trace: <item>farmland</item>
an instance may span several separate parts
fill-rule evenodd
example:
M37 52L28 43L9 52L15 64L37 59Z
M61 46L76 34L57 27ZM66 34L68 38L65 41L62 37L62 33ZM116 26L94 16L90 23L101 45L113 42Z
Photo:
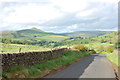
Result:
M0 45L2 48L0 52L1 53L12 53L25 52L38 51L46 51L51 50L51 48L45 47L35 46L31 45L27 45L15 44L3 44L1 43ZM20 51L20 49L21 49L21 50Z
M55 48L70 47L75 47L73 46L77 43L85 44L84 45L90 49L93 49L97 51L101 51L99 49L103 48L101 47L106 47L110 46L114 47L115 44L117 40L117 32L110 32L112 33L106 32L107 33L106 35L104 31L104 35L99 35L103 33L101 32L92 32L92 34L91 32L92 38L91 36L87 37L86 36L82 37L81 36L77 37L79 36L74 36L75 34L76 33L71 33L71 37L69 32L69 34L58 34L45 32L38 29L25 29L27 30L11 31L3 31L2 36L0 38L2 39L2 43L1 44L2 50L0 52L5 53L13 53L11 52L16 53L21 52L38 51L43 51L50 50ZM78 34L82 34L84 33L84 36L86 33L86 35L90 34L90 32L81 32L81 33ZM97 36L93 36L93 33L96 34L94 33L98 34ZM79 33L77 31L76 35Z

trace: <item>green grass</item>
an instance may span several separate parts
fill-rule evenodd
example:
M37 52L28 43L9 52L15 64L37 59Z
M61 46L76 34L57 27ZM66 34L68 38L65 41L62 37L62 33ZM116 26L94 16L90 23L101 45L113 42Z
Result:
M66 36L54 35L45 35L47 36L37 37L37 39L50 41L60 41L68 38L70 38Z
M65 54L60 57L53 59L52 59L41 64L34 65L30 67L18 68L18 65L16 69L16 67L13 67L6 72L8 73L4 72L3 76L5 76L7 78L13 78L17 77L20 78L24 78L25 77L26 78L32 78L40 76L45 70L51 70L56 68L57 67L64 66L68 64L81 58L92 54L96 52L93 51L89 52L81 52L69 50L70 51L66 51ZM12 73L16 73L20 75L24 75L25 76L23 77L16 76ZM8 75L10 74L13 74L12 76ZM26 69L27 72L25 72ZM20 74L23 73L25 74ZM19 70L16 70L17 69Z
M106 55L109 60L113 63L117 65L119 67L120 67L120 63L119 65L118 60L120 59L120 55L119 54L107 53Z
M98 52L101 46L106 47L110 46L114 46L114 44L107 43L103 43L95 42L96 43L85 44L85 46L91 49L91 48ZM103 53L105 53L104 51Z
M47 51L52 49L50 48L44 47L46 48L35 45L28 45L14 44L6 44L6 45L1 43L0 45L2 48L0 51L0 53L18 53L20 48L21 48L21 52L25 52L38 51Z

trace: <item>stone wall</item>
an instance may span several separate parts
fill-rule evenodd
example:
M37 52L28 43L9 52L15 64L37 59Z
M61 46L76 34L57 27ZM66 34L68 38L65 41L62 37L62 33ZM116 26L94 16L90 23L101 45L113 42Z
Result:
M67 49L68 48L61 48L63 49L59 49L50 51L34 52L30 52L18 53L10 53L4 54L3 52L2 57L2 67L3 71L5 71L12 67L12 66L19 65L26 66L30 66L35 64L39 64L43 62L52 58L54 58L59 57L59 56L64 54Z

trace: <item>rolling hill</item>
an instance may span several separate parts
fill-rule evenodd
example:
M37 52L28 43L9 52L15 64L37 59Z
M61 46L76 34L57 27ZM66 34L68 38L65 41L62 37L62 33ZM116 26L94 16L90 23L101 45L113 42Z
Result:
M35 40L39 40L42 41L40 40L51 41L57 41L62 40L68 38L67 36L60 35L58 34L45 32L39 29L35 29L31 28L33 29L27 29L15 31L2 31L2 37L6 38L10 38L16 40L32 40L30 39Z
M85 31L79 32L69 33L65 33L61 34L51 33L45 32L39 29L23 29L25 30L11 31L2 31L2 43L9 43L9 46L17 47L18 46L13 46L13 44L19 45L23 44L21 45L29 45L33 46L34 45L42 47L49 48L51 49L51 47L65 47L74 46L77 42L78 44L78 42L87 46L88 47L95 46L95 50L96 48L96 46L105 45L114 45L118 40L118 32L105 32L104 30L102 34L102 31L98 32L94 32L88 31L90 32ZM4 48L8 50L9 49L11 50L11 48L6 48ZM84 34L83 36L81 35ZM4 51L5 53L5 50Z
M89 38L92 37L94 37L106 34L107 33L111 33L107 31L83 31L68 33L60 33L62 34L55 33L45 32L39 29L35 28L30 28L32 29L26 29L15 31L2 31L2 36L1 36L3 44L4 43L6 43L6 38L8 43L8 41L14 44L26 44L35 45L37 44L42 46L45 45L47 46L54 45L54 44L57 45L57 43L60 45L69 43L73 43L78 41L82 41L81 42L86 44L87 43L89 42ZM59 41L60 43L58 43Z
M77 36L82 37L87 37L96 36L103 35L107 33L111 33L107 31L83 31L68 33L63 33L59 34L57 33L53 33L45 32L39 29L35 28L30 28L32 29L26 29L15 31L2 31L2 36L5 38L20 39L26 39L24 40L29 39L39 40L54 41L59 41L63 40L67 38L74 37L79 37Z
M65 36L76 37L90 37L103 35L109 33L113 31L76 31L78 32L65 33L61 34Z
M118 34L119 36L120 30L119 33L116 31L114 32L108 32L107 34L101 35L90 37L74 37L66 39L61 42L57 43L60 45L72 45L79 42L82 44L91 44L92 43L96 45L96 43L100 43L99 44L103 43L114 44L118 42L119 41L120 41L119 39L118 41Z
M120 32L120 31L117 31L109 33L99 36L93 38L93 39L98 41L105 42L115 43L119 41L120 41L120 39L118 38L120 35L119 36Z

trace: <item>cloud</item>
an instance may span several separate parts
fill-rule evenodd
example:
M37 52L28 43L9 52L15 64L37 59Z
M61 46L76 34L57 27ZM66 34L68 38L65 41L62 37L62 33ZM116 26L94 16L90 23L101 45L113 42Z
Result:
M46 6L42 5L44 6L41 5L41 6L34 4L28 4L23 6L17 7L14 8L15 11L14 12L9 15L11 16L8 16L5 20L6 22L15 23L25 23L34 22L39 23L37 22L41 23L55 18L62 16L62 13L61 13L57 10L54 8L50 6Z
M61 11L66 12L73 12L71 13L76 12L82 10L84 10L88 5L88 3L82 0L63 0L65 1L59 0L51 0L52 4L59 7L61 10Z
M118 10L117 12L118 5L117 7L118 0L63 0L65 1L59 0L18 0L2 0L0 4L0 25L1 30L16 30L20 29L29 28L33 26L35 26L45 31L54 32L68 32L86 30L112 30L118 27Z

